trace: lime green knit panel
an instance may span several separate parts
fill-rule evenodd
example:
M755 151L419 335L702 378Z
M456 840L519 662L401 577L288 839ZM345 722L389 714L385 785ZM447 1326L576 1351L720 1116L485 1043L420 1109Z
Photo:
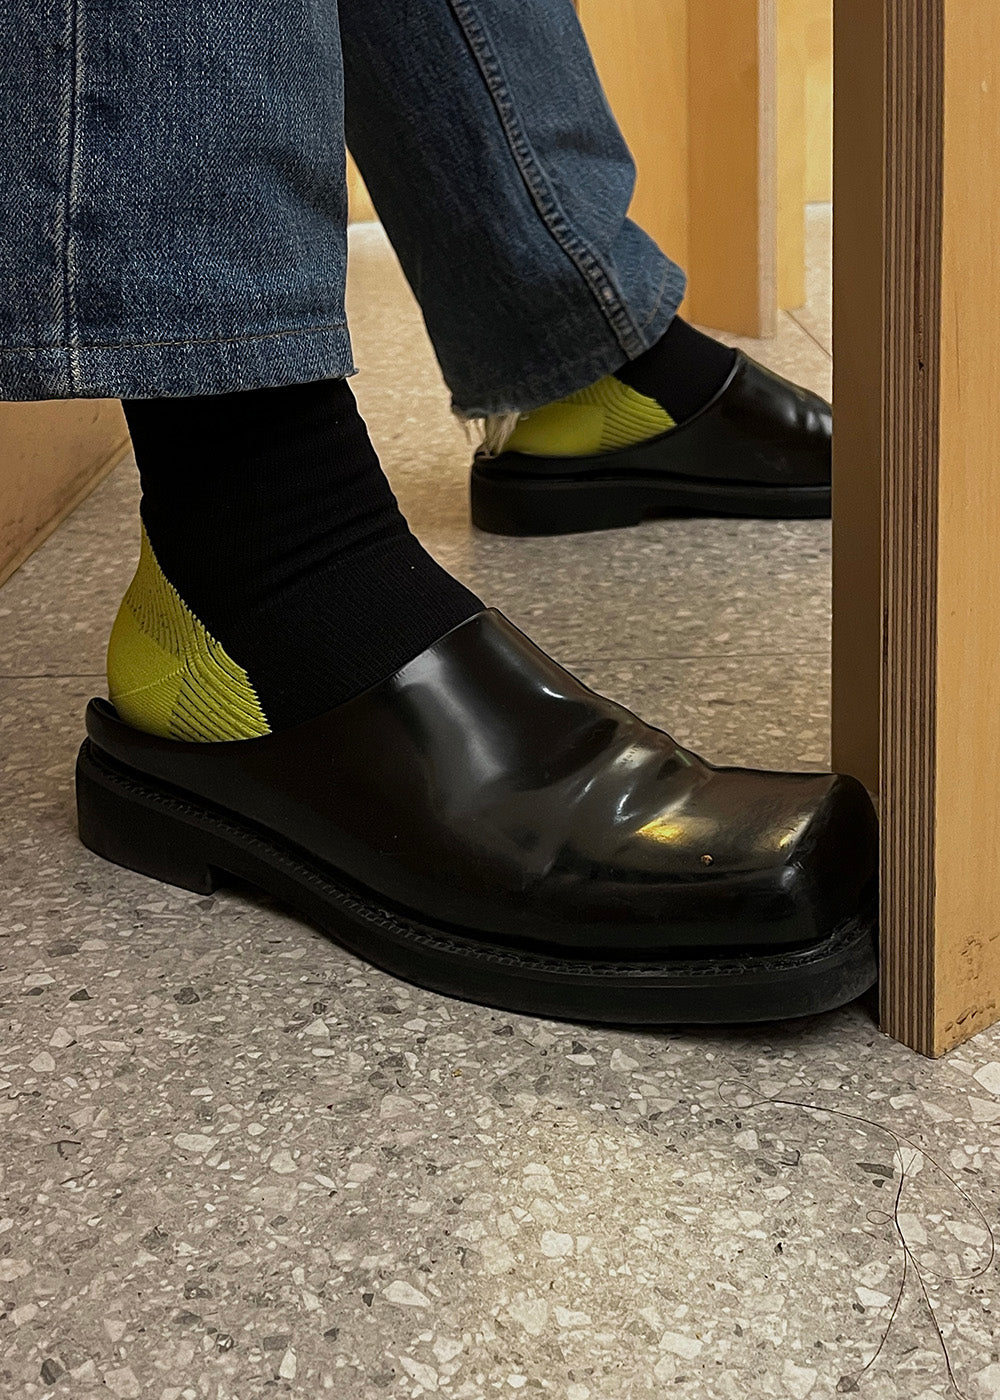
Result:
M674 419L655 401L610 375L591 386L522 416L503 449L541 456L563 456L594 455L642 442L666 432L676 426Z
M161 570L143 529L139 566L122 602L111 633L107 661L109 696L120 716L134 726L163 737L193 741L214 741L258 737L271 731L247 673L234 662L189 609Z

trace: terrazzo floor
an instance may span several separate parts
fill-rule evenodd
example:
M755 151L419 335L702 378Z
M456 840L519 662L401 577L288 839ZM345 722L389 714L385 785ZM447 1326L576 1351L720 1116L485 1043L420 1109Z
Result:
M1000 1204L1000 1031L990 1032L934 1064L879 1034L869 1001L796 1024L681 1034L555 1024L469 1006L403 985L361 964L264 899L240 890L201 898L101 864L75 841L71 776L85 699L101 689L104 639L137 551L134 471L124 463L0 592L0 824L0 1396L162 1400L399 1397L740 1400L856 1394L874 1400L1000 1397L1000 1322L991 1236ZM826 523L675 521L591 537L517 541L473 535L464 500L469 447L453 419L414 307L377 228L352 232L351 317L362 371L354 385L405 510L438 557L579 673L715 759L792 767L826 762L829 537ZM811 305L752 353L817 389L829 391L828 210L811 212Z

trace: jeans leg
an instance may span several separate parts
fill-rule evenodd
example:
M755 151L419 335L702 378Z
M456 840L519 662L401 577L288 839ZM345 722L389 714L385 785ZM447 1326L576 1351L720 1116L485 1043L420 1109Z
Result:
M0 398L143 397L211 393L345 375L353 369L343 306L346 238L341 52L336 0L156 0L0 0Z
M347 138L417 299L457 410L468 417L530 409L586 385L646 349L665 331L683 297L685 276L626 215L634 183L634 165L603 94L571 0L437 0L401 5L395 0L341 0Z

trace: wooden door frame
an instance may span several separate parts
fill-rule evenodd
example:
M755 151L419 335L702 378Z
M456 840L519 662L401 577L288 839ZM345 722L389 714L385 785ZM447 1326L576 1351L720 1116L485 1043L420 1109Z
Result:
M1000 46L994 0L835 0L834 510L833 758L835 767L857 774L877 793L882 817L881 1024L888 1033L926 1054L937 1055L1000 1018L1000 825L996 813L1000 757L1000 573L991 563L1000 533L1000 249L981 210L1000 203ZM804 0L725 0L707 7L690 0L631 0L627 7L582 0L581 9L609 95L638 158L637 217L692 273L687 315L719 328L766 335L774 308L774 215L785 189L785 214L794 202L779 173L787 163L774 131L775 22L779 53L796 53Z
M939 1055L1000 1018L1000 570L994 560L1000 538L1000 364L996 329L1000 313L1000 255L985 211L1000 206L1000 42L993 0L835 0L834 309L835 358L833 764L863 777L878 794L882 817L881 1020L885 1031L927 1055Z

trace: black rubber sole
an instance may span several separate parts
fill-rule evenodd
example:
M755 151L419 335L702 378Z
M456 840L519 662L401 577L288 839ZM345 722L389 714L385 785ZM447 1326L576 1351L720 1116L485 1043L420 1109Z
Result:
M552 535L622 528L637 525L646 519L682 515L792 519L829 517L831 509L831 492L829 486L768 486L730 481L715 482L679 476L638 477L624 474L547 476L535 471L517 474L479 460L473 464L470 482L471 519L476 527L490 533L515 536Z
M79 832L84 845L105 859L147 876L206 895L231 878L246 881L276 897L357 956L406 981L471 1002L534 1015L611 1024L741 1024L799 1017L833 1009L862 995L877 980L874 909L862 911L820 944L794 951L767 955L660 962L605 962L535 954L430 927L378 906L274 837L192 797L157 787L152 781L105 759L87 740L76 763Z

